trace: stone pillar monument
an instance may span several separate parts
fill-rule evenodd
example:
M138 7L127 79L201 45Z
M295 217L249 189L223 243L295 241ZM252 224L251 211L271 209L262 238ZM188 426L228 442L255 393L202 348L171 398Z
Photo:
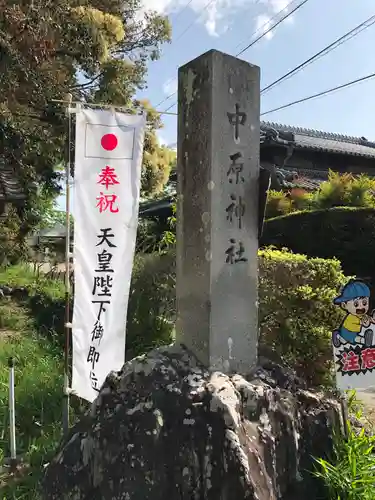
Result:
M257 261L258 239L258 200L260 117L260 68L212 49L179 69L178 99L178 182L177 265L177 341L191 350L205 366L228 373L236 372L246 374L256 364L258 329L257 296L258 276Z

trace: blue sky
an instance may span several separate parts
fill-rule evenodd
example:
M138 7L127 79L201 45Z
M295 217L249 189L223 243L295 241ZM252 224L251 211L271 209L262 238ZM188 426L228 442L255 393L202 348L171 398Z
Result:
M271 39L264 38L240 57L261 67L261 88L270 83L375 13L374 0L351 1L347 0L310 0L292 16L292 22L285 22L275 29ZM220 0L212 3L216 6L216 16L203 12L199 20L178 40L165 48L161 60L150 64L147 90L144 94L155 105L174 90L175 81L165 87L165 82L176 76L178 67L208 50L214 48L234 55L251 41L253 32L263 23L288 4L287 0L266 0L258 2L254 0ZM265 111L294 100L321 91L374 72L375 25L374 25L264 95L261 102L261 110ZM340 133L375 138L374 113L375 79L345 90L268 115L268 120ZM178 38L180 33L195 19L199 10L207 4L207 0L194 0L192 4L196 10L187 9L180 15L171 15L174 38ZM170 143L176 140L176 117L163 116L165 127L160 134L163 141ZM162 0L150 0L150 6L156 7L161 4ZM159 107L165 109L174 102L174 97ZM216 20L215 32L219 35L212 37L212 19ZM182 6L188 0L180 0Z
M173 39L172 43L164 47L161 59L149 64L148 88L138 96L147 98L155 106L176 89L177 68L210 49L215 49L235 55L254 39L253 33L259 28L258 34L267 27L266 22L287 6L290 0L212 0L208 8L203 10L210 0L193 0L187 8L182 10L189 0L144 0L145 8L168 14L172 23ZM272 82L375 13L375 0L310 0L289 19L243 54L240 57L261 67L261 88ZM262 112L309 95L328 89L374 72L375 24L368 29L262 96L261 105ZM263 119L286 124L375 139L374 113L375 109L375 78L352 87L268 115ZM167 144L175 143L177 138L177 117L163 115L164 128L159 133L160 141ZM157 108L163 111L176 101L176 95ZM188 26L194 22L192 26L181 36ZM169 111L175 112L176 106Z

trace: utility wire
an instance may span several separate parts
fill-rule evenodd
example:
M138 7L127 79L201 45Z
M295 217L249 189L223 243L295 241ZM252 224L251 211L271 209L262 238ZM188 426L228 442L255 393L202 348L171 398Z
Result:
M373 25L375 22L375 14L351 30L346 33L324 48L276 80L261 90L262 95L267 92L285 80L288 79L296 74L300 71L320 58L326 55L341 45L345 43Z
M189 0L184 7L177 12L174 20L175 21L180 17L183 12L185 12L185 11L190 5L193 1L194 0Z
M203 12L207 10L212 3L214 3L215 0L209 0L202 9L199 10L197 14L198 14L194 19L186 28L174 41L174 43L175 43L182 38L191 27L193 27L193 26L201 16Z
M287 19L304 5L308 2L308 0L304 0L298 4L295 8L288 12L278 21L273 25L271 26L265 31L260 35L252 42L239 52L236 54L236 58L237 57L241 55L259 41L284 21ZM269 21L265 24L269 25Z
M301 103L306 102L315 98L321 97L354 85L368 80L375 77L375 72L364 77L359 78L346 83L318 93L289 103L267 111L260 113L260 116L264 116L264 115L272 113ZM177 113L167 113L167 109L163 112L159 112L160 115L164 113L177 116ZM176 103L168 108L168 110L172 108Z
M253 33L252 37L253 36L268 25L273 19L277 18L279 14L285 11L285 15L268 29L264 31L252 42L246 47L237 54L236 53L236 58L243 53L251 47L279 25L288 18L300 8L309 1L308 0L304 0L298 4L295 8L288 12L289 6L295 2L295 0L291 0L285 8L280 10L271 20L265 23ZM156 107L158 107L164 103L177 94L177 91L175 91L162 100ZM174 103L163 112L168 112L176 103Z
M170 100L169 99L177 94L177 90L176 90L171 94L167 95L164 99L157 103L157 104L155 107L157 108L166 102ZM168 82L169 83L170 83L177 79L175 78L171 78L173 79L169 79ZM169 108L164 111L169 111L167 110L171 108ZM172 107L175 105L173 104L174 105L170 107Z
M161 100L156 106L156 108L163 104L176 94L176 92L173 92ZM242 11L242 15L250 9L259 4L262 0L254 0L254 2L246 9ZM166 86L170 83L171 83L177 79L176 77L172 77L166 81L164 85ZM186 8L186 7L194 0L190 0L186 6L182 9L181 14ZM233 29L233 25L226 31L225 35L226 34Z
M323 96L327 95L334 92L351 86L365 81L375 77L375 73L357 79L324 91L318 93L289 103L267 111L259 114L262 116L284 109L288 108L295 105Z
M191 29L201 16L203 12L207 10L209 7L215 0L209 0L202 9L199 10L196 17L193 20L180 34L174 41L174 43L177 43L186 33L189 29ZM177 93L177 91L175 91L159 102L156 106L157 107L158 107L163 104L167 101ZM186 9L192 2L194 0L190 0L180 13ZM167 84L172 82L177 79L175 78L177 77L171 77L167 82Z
M233 49L234 50L235 50L241 46L244 42L250 38L251 39L256 36L259 32L263 32L267 27L271 25L272 21L275 21L283 12L287 13L293 4L297 2L297 0L291 0L285 7L278 11L269 19L257 28L250 36L246 36L245 40L242 41L236 45Z
M157 108L163 104L175 95L177 94L177 91L174 91L174 92L170 94L158 103L155 107ZM170 83L176 79L177 78L173 78L169 80L168 79L167 84ZM164 111L168 111L169 107L168 109Z
M332 51L361 33L370 27L375 23L375 14L355 27L315 54L270 84L261 90L262 94L267 92L284 81L290 78L306 67ZM161 102L158 106L174 95L175 93L169 96ZM167 113L174 105L174 104L165 110Z
M169 110L173 108L177 103L178 102L174 102L174 103L167 108L167 109L162 112L163 114L164 112L164 114L169 112ZM170 114L172 114L171 112Z

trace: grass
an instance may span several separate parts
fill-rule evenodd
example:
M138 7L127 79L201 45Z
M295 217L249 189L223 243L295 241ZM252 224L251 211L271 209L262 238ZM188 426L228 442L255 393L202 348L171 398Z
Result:
M36 276L31 267L24 264L20 264L18 265L6 268L0 268L0 285L5 285L21 287L27 287L31 292L33 291L42 290L52 298L62 298L64 295L64 285L62 281L58 280L49 279L42 276Z
M0 462L9 455L8 377L8 358L14 356L15 364L16 424L17 452L28 466L19 477L14 478L4 474L0 477L0 500L40 500L38 484L43 472L43 467L53 454L57 447L62 433L61 418L62 410L63 354L58 342L48 340L38 332L27 304L22 304L6 299L0 299ZM63 290L61 283L47 280L36 280L32 271L24 266L18 266L0 272L0 284L25 286L32 290L41 287L52 297L61 297Z
M365 426L361 429L357 429L352 426L350 422L347 422L347 436L346 440L340 432L335 437L335 450L333 460L328 461L321 458L316 460L317 465L316 476L323 480L327 489L329 500L373 500L375 488L375 436L372 428L365 430ZM356 399L355 392L352 392L349 399L349 409L352 414L354 413L357 421L360 421L363 415L363 408Z
M0 298L0 464L9 455L8 414L8 359L12 356L16 361L16 402L17 452L28 466L15 478L5 474L0 475L0 500L41 500L38 486L46 464L54 454L58 446L62 433L61 423L63 371L63 306L64 288L62 282L40 278L36 279L30 267L20 265L9 268L5 271L0 268L0 284L27 287L31 295L23 302ZM375 484L375 438L349 427L349 439L345 441L338 435L335 452L331 462L321 459L317 460L317 475L325 482L331 500L373 500ZM134 308L136 318L149 320L151 299L155 293L154 288L148 303L143 296L141 310ZM140 337L149 323L144 323L132 333L134 337ZM76 406L72 411L72 421L83 408L78 408L78 401L71 402ZM154 334L155 322L148 326ZM361 416L357 407L357 417ZM138 347L133 338L133 344Z

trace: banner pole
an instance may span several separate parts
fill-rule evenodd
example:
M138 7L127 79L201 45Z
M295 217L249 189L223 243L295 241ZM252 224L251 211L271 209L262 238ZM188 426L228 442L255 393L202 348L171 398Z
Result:
M69 388L69 362L70 340L71 331L70 312L70 238L71 234L70 219L70 181L71 159L71 137L72 131L71 108L72 96L70 96L70 103L67 109L68 119L68 158L66 163L65 176L66 206L66 231L65 254L65 337L64 360L63 404L63 433L65 437L69 430L70 391Z
M17 462L16 447L16 437L15 414L15 406L14 373L14 360L11 356L8 361L9 373L9 418L10 440L10 464L11 468L14 468Z

